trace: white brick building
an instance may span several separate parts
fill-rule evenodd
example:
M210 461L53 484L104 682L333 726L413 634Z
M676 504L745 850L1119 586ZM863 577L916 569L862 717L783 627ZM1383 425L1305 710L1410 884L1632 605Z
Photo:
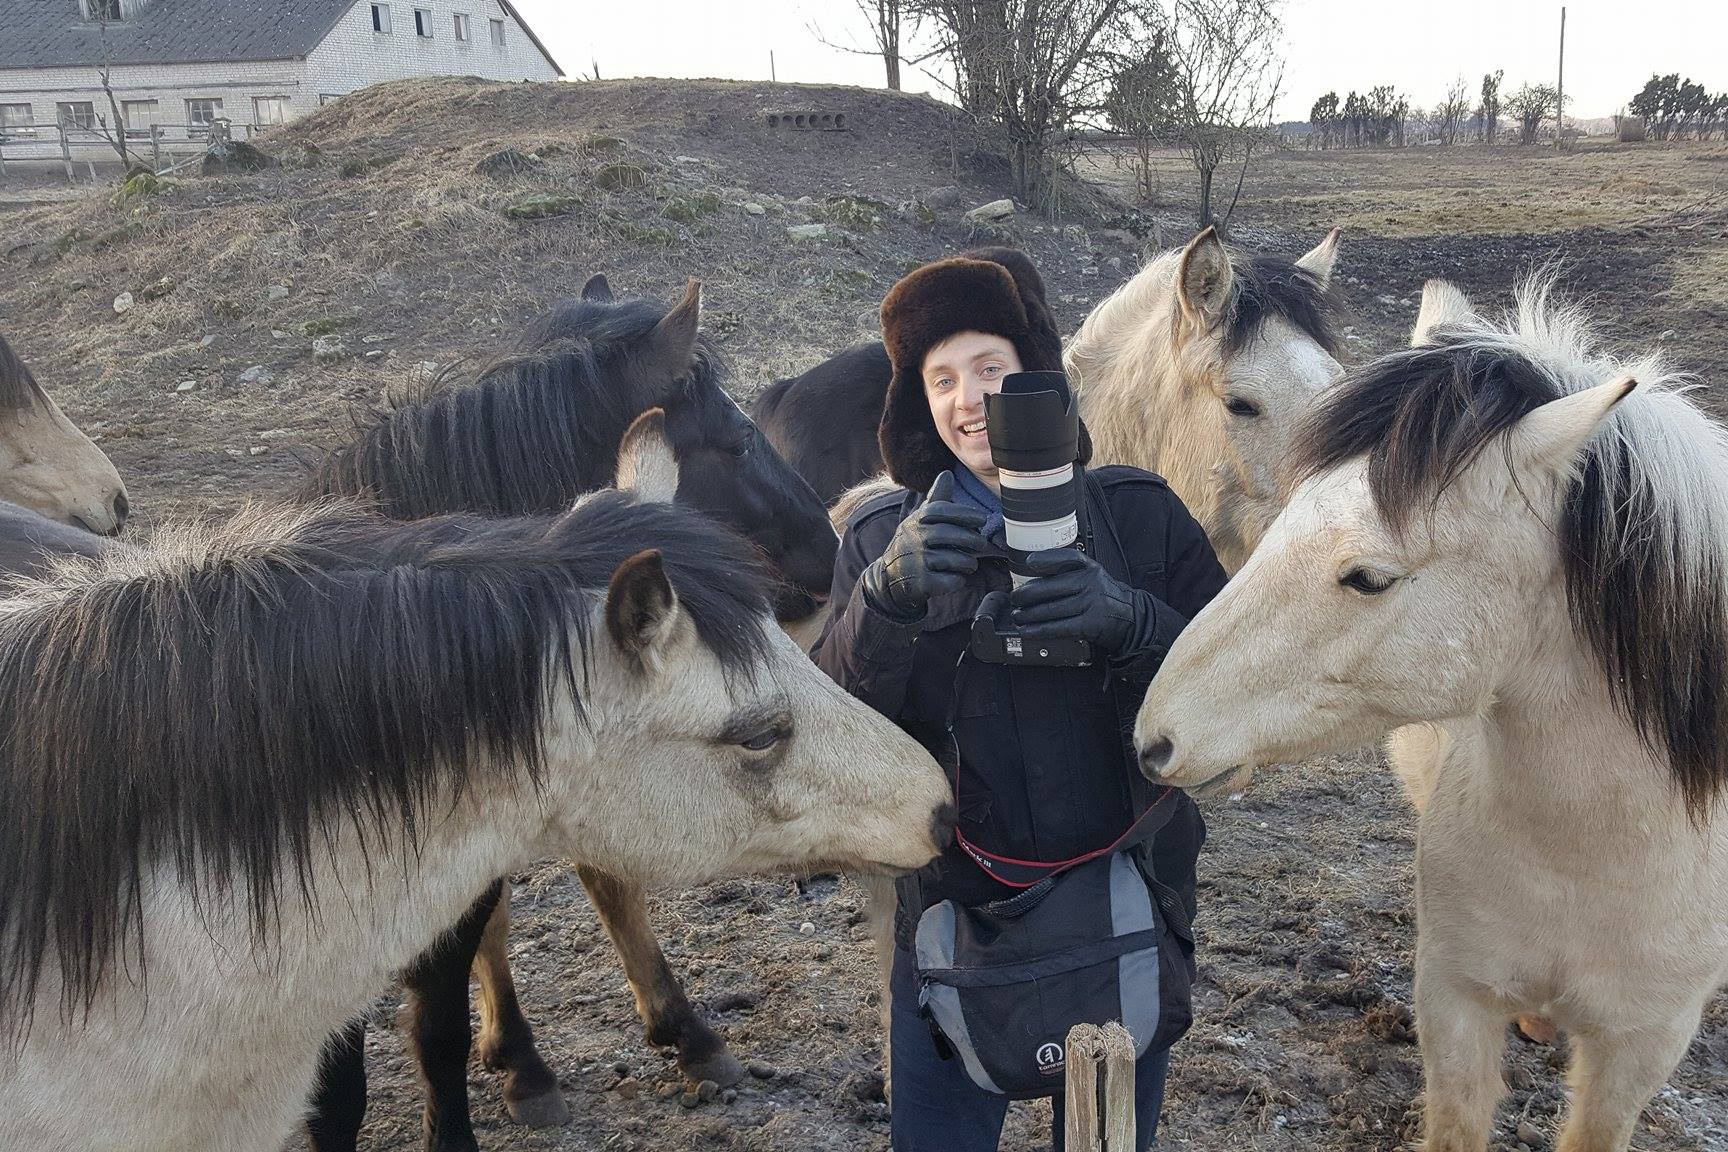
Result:
M469 75L502 80L557 80L563 73L509 0L0 0L0 146L6 158L49 158L61 155L59 124L66 124L80 159L107 145L89 128L114 120L97 67L107 56L112 87L129 137L148 142L153 124L165 145L199 139L215 119L229 120L238 139L246 126L263 127L298 117L341 95L380 81L421 75Z

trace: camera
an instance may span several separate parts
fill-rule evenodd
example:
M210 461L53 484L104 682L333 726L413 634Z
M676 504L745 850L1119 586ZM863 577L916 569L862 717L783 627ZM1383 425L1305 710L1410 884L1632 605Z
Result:
M1074 546L1078 538L1081 475L1076 466L1079 449L1079 420L1076 402L1064 372L1038 371L1007 374L999 392L984 396L987 436L998 477L1009 566L1015 587L1032 577L1024 562L1031 552ZM1091 662L1091 647L1085 640L1064 638L1023 639L1009 624L1007 594L999 591L987 596L974 619L970 649L977 658L988 662L1080 667Z

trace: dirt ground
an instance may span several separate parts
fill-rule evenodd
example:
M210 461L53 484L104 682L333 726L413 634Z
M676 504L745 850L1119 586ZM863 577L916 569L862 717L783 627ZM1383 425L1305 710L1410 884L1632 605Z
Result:
M706 324L731 355L740 396L873 332L875 303L906 267L974 242L1016 242L1035 253L1066 329L1135 269L1151 236L1175 243L1191 233L1193 181L1178 155L1159 156L1160 197L1130 212L1131 174L1115 157L1094 158L1082 173L1125 199L1071 189L1072 221L969 225L963 210L1008 194L991 144L930 100L839 88L650 81L544 86L435 81L388 85L334 105L263 142L282 165L259 173L183 179L154 194L117 202L107 186L70 199L0 189L0 328L127 476L141 533L171 515L222 514L247 497L280 494L310 456L344 437L349 413L441 365L477 363L545 303L605 270L618 291L670 297L687 274L706 281ZM1197 1026L1175 1051L1161 1146L1179 1150L1392 1150L1409 1141L1421 1074L1410 1026L1412 820L1391 778L1365 753L1272 771L1244 796L1213 805L1202 875ZM670 1060L643 1047L624 980L570 869L547 862L519 876L512 951L526 1008L578 1116L569 1128L536 1134L509 1125L491 1074L475 1066L471 1089L483 1149L836 1151L887 1148L874 989L859 890L837 880L742 879L657 899L654 915L673 964L743 1058L764 1065L731 1104L679 1105ZM1293 255L1342 224L1341 278L1354 360L1399 344L1427 276L1448 276L1488 307L1504 306L1520 270L1560 257L1562 286L1586 298L1614 343L1659 347L1699 377L1713 406L1728 344L1728 149L1720 146L1588 146L1566 156L1519 148L1268 154L1251 169L1231 229L1240 243ZM1645 1114L1633 1146L1646 1152L1728 1149L1728 998L1717 997L1686 1060ZM1495 1149L1514 1152L1521 1120L1551 1141L1563 1097L1561 1051L1511 1040ZM373 1097L363 1148L402 1152L419 1146L418 1091L398 1035L382 1027L370 1039ZM1047 1108L1026 1106L1012 1116L1004 1149L1044 1149ZM845 112L845 132L768 128L770 111ZM816 222L826 234L797 240L786 229Z

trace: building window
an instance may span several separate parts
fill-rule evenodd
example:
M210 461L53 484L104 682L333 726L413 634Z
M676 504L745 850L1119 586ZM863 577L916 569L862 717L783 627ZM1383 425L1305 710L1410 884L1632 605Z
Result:
M186 101L189 135L196 137L207 135L212 124L222 115L222 98L193 98Z
M123 17L121 0L85 0L85 9L88 19L95 21L120 21Z
M453 13L454 37L457 42L464 44L470 43L470 17L468 13Z
M32 105L27 103L0 104L0 137L9 138L27 138L36 136Z
M322 92L318 94L318 101L320 108L336 102L342 98L343 94L339 93L332 93Z
M419 37L426 39L433 39L433 14L429 9L415 8L415 20L416 32Z
M254 97L254 125L259 126L278 125L286 123L288 119L288 98L283 96L265 96L263 97Z
M132 100L122 102L121 106L126 136L130 138L148 138L151 134L151 128L157 122L158 100Z
M92 130L95 125L94 103L87 101L79 102L61 102L57 104L57 119L59 124L65 127Z
M505 23L503 19L494 18L489 20L491 42L494 48L502 50L505 46Z
M371 10L372 29L375 33L386 34L392 34L391 12L390 7L387 3L372 3Z

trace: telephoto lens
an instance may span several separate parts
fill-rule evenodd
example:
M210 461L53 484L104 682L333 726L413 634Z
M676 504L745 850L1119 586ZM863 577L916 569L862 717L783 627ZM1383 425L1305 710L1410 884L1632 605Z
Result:
M1017 586L1030 576L1023 566L1027 553L1073 546L1078 536L1077 514L1079 490L1074 467L1079 447L1078 409L1064 372L1034 371L1004 376L1001 392L984 396L988 440L998 477L1010 571Z

